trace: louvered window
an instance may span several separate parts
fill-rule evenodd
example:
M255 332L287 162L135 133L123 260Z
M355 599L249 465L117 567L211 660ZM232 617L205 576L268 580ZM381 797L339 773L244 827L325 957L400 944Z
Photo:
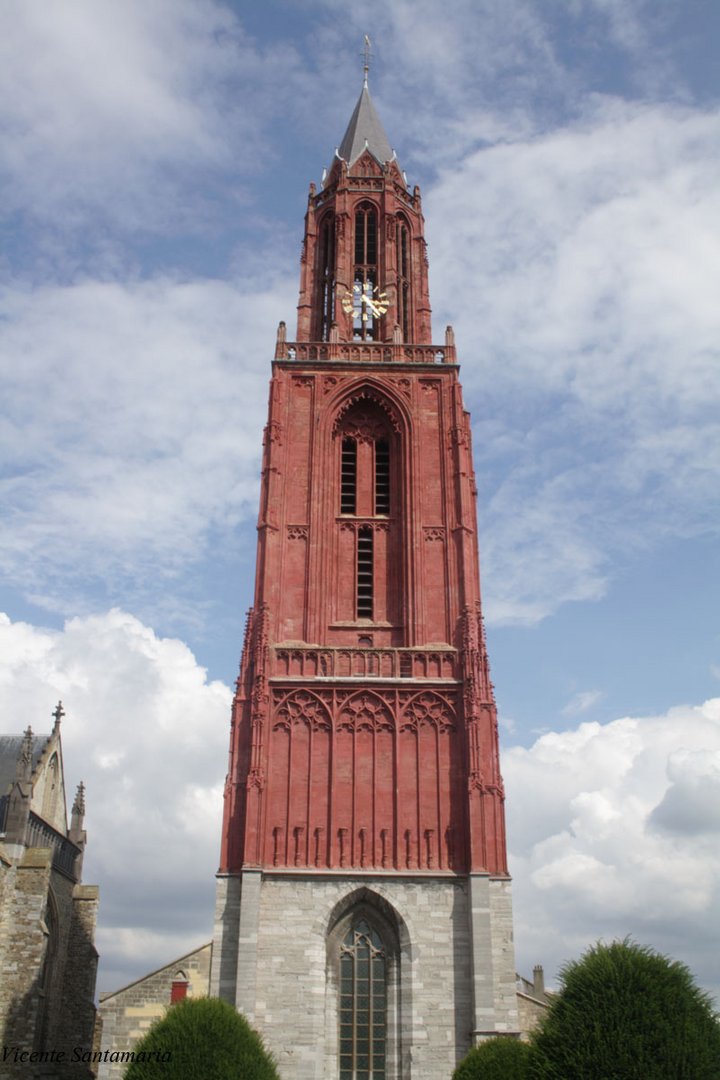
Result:
M374 589L373 572L373 530L369 527L363 527L358 530L357 547L356 609L358 618L373 619L373 593Z

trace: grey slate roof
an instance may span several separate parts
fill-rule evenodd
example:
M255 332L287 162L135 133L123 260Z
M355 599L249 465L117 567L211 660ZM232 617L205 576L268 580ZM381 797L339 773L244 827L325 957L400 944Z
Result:
M24 735L0 735L0 831L4 828L7 800L10 788L15 778L17 760L24 742ZM34 772L50 735L33 735L32 766Z
M8 790L15 778L17 760L24 742L24 735L0 735L0 796L7 794ZM41 735L33 735L32 766L34 772L43 750L50 736L46 734Z
M392 159L394 155L377 112L370 96L367 85L365 83L338 151L339 155L350 165L360 156L366 146L377 160L382 164Z

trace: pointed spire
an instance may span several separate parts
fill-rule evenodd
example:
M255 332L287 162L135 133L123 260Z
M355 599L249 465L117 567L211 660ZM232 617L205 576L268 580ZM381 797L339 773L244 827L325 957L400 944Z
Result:
M369 93L368 84L368 77L370 58L370 38L365 34L364 59L364 79L361 93L338 151L338 156L351 165L360 155L367 148L382 165L395 157Z
M85 787L83 782L81 781L78 786L72 808L72 813L73 817L83 818L85 813Z
M73 873L76 880L81 882L83 858L87 837L84 827L85 803L85 787L82 780L78 786L72 808L71 817L71 824L68 837L73 844L79 849L74 861Z

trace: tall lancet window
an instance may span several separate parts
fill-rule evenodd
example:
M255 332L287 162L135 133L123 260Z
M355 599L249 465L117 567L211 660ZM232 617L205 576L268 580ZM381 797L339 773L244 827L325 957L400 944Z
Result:
M379 336L379 319L376 306L378 279L378 220L376 208L369 203L361 203L356 210L355 219L355 237L353 291L353 335L356 340L377 340Z
M340 949L340 989L339 1006L340 1080L386 1080L387 1007L387 974L385 950L380 936L365 919L359 919L346 934Z
M397 319L402 331L403 340L409 343L412 339L412 331L410 313L411 309L410 304L411 271L410 256L410 232L405 218L399 217L396 230L397 286Z
M338 604L339 618L346 620L370 620L382 623L392 622L397 616L398 593L391 583L398 581L399 568L395 562L398 551L397 537L399 517L399 442L385 410L375 401L361 399L350 406L338 425L337 438L337 463L336 514L338 518L339 586L341 599Z
M320 294L319 301L319 322L320 340L325 341L329 340L330 329L334 318L335 281L335 238L334 219L331 213L324 218L320 228L318 253L319 263L319 272L318 277Z

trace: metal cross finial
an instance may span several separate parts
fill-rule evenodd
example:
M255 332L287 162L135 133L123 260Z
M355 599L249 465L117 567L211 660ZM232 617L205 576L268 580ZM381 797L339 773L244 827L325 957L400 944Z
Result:
M62 703L62 701L58 701L58 703L55 709L51 715L54 717L56 725L59 725L61 718L65 715Z
M368 75L370 63L371 49L371 42L369 37L366 33L364 36L364 87L367 88L368 84Z

